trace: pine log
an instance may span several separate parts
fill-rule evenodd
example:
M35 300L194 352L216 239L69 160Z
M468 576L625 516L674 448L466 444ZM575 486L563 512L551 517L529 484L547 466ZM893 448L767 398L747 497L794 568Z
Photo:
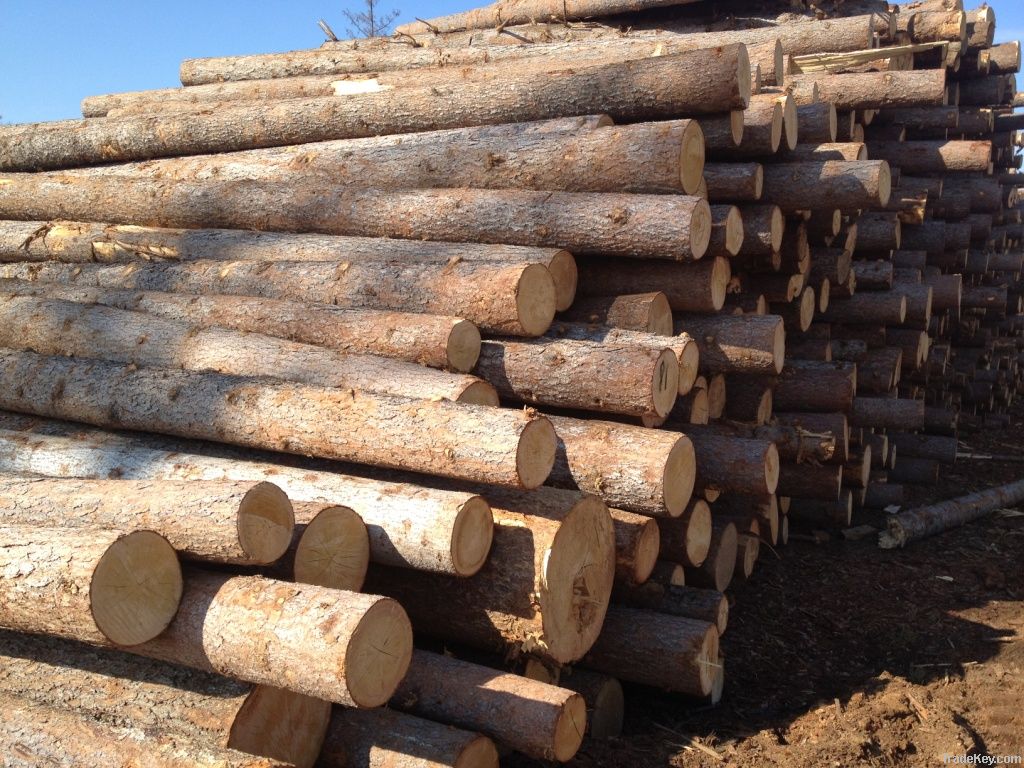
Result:
M874 398L857 397L854 401L853 407L850 413L850 422L852 426L890 429L895 430L916 431L924 428L924 402L906 399Z
M578 322L601 325L667 336L672 335L672 312L667 297L662 291L644 293L586 297L575 301L569 309L561 314L561 319L571 322Z
M483 565L491 544L493 526L490 507L482 497L470 492L436 489L271 463L276 456L253 456L251 451L218 450L217 455L203 455L203 444L143 435L114 434L93 430L83 434L78 425L61 426L59 422L35 425L32 433L0 431L0 471L71 477L117 477L127 479L188 479L198 481L259 481L269 476L290 495L299 520L307 504L329 505L342 498L365 520L373 562L469 577ZM319 583L306 578L296 579L308 583Z
M933 288L933 309L939 311L951 310L954 314L959 314L962 300L962 276L958 274L923 277L923 282Z
M1011 80L1012 75L993 75L985 77L981 77L963 82L959 103L965 106L977 106L984 107L1000 105L1007 103L1014 93Z
M648 583L653 583L670 586L685 586L685 569L681 565L667 561L659 560L652 572Z
M324 768L490 768L499 768L499 755L494 743L487 737L385 708L371 710L336 707L332 716L318 764Z
M800 210L841 209L858 209L885 206L889 201L891 186L889 166L885 161L827 161L817 162L786 163L766 166L763 199L778 206L786 213Z
M720 149L731 149L741 145L745 128L745 110L733 110L729 112L714 116L702 117L701 127L704 134L706 148L711 150Z
M852 271L855 276L857 288L870 291L887 291L892 287L894 272L894 263L890 261L879 260L869 261L862 261L858 260L852 264Z
M897 432L891 436L902 457L907 457L929 459L948 465L954 464L957 456L958 444L957 438L934 435L925 435Z
M389 598L260 578L194 570L188 572L180 609L166 631L155 639L131 649L134 653L258 684L281 687L319 699L360 707L377 707L388 700L407 671L412 653L412 629L403 607Z
M811 466L804 464L784 464L780 465L780 473L778 490L780 494L801 499L818 499L836 501L839 497L843 476L843 467L830 464Z
M976 172L987 173L992 156L991 141L909 141L907 142L871 142L868 148L871 157L890 162L893 166L898 166L906 173L921 174L955 172Z
M714 202L747 202L760 200L763 188L763 168L760 163L707 163L704 167L704 177L708 190L709 199Z
M4 632L0 634L4 662L0 667L0 687L5 695L18 696L37 705L67 711L113 727L136 729L143 732L166 731L201 746L249 753L308 768L315 764L331 713L329 703L270 686L256 686L147 659L47 637Z
M645 584L629 586L617 586L613 594L613 601L628 607L690 618L708 622L716 626L720 635L724 633L728 625L729 605L726 596L720 592L714 590L683 586L666 585L649 582Z
M661 290L666 294L673 311L711 313L723 308L731 276L729 261L723 258L707 258L695 263L682 265L652 260L625 264L619 259L589 259L580 264L580 295L606 295L611 291L638 293Z
M838 123L836 107L831 102L824 102L802 105L797 108L798 130L800 141L810 144L834 143L837 137Z
M959 126L961 113L956 105L950 106L934 106L899 108L889 108L881 110L875 119L875 123L881 125L899 125L911 130L938 130L955 129Z
M294 517L289 499L275 484L264 482L92 480L0 477L0 518L4 525L129 531L141 528L157 532L187 558L226 563L255 565L271 563L283 555L291 542Z
M866 350L864 359L858 362L858 392L865 394L871 394L884 395L891 391L900 381L904 356L903 348L893 346L877 349Z
M907 298L894 290L858 293L846 299L833 301L822 317L827 322L860 325L888 324L899 325L905 321L907 314Z
M656 517L679 517L690 501L696 478L696 463L694 447L685 435L608 422L551 416L559 442L554 467L548 481L554 485L573 488L600 496L612 507Z
M828 248L822 247L816 247L811 250L811 268L809 276L812 280L828 279L832 282L839 284L845 283L849 276L852 264L853 250L839 247Z
M907 309L904 324L905 328L921 330L927 330L932 316L933 300L933 290L931 286L919 285L903 282L897 282L893 287L892 291L907 298Z
M875 109L894 107L939 106L944 104L946 83L945 70L934 70L871 72L840 74L827 74L817 73L791 76L786 86L799 88L813 82L817 87L821 101L832 103L839 111Z
M559 686L579 693L584 699L587 711L586 735L592 739L601 740L618 738L622 732L625 710L624 694L621 683L614 677L577 668L560 675Z
M735 524L730 521L716 521L712 524L712 534L708 555L700 567L687 570L687 583L691 586L713 589L723 593L732 580L738 555L738 534Z
M864 161L868 159L867 145L862 142L835 142L831 143L804 143L791 150L783 153L780 158L787 162L859 161Z
M939 462L930 459L914 458L907 458L901 456L890 471L889 476L894 482L921 485L933 485L938 482L941 468Z
M962 44L966 44L966 14L961 11L948 11L928 10L909 14L905 22L897 16L898 31L906 31L913 43L920 43L942 41L956 42Z
M774 155L778 150L784 136L786 113L788 109L794 119L796 107L791 97L770 93L751 96L749 104L743 113L743 127L742 140L737 144L730 142L709 141L707 147L710 155L716 160L734 161Z
M784 304L774 303L770 304L769 308L772 314L782 317L786 330L797 335L807 331L814 319L817 302L816 294L813 287L807 286L802 290L798 299ZM799 355L790 354L792 358L799 359ZM827 284L828 278L823 278L823 284Z
M616 540L616 582L639 584L647 580L656 565L660 548L660 533L655 519L610 507Z
M832 359L837 361L861 363L865 360L868 354L868 347L866 341L859 339L838 339L829 341L831 351ZM862 384L863 375L862 370L858 367L858 372L859 384Z
M708 503L702 499L694 499L680 517L674 519L656 518L660 533L660 556L663 560L693 567L699 567L707 558L711 544L712 528L712 515Z
M295 533L288 551L281 561L286 576L297 583L304 583L356 592L361 591L370 561L369 535L363 519L349 507L313 502L297 502L293 504L296 520Z
M902 547L911 542L947 531L981 518L997 509L1016 506L1024 497L1024 480L991 488L928 506L919 507L903 512L889 519L887 531L880 534L879 546L886 549Z
M856 389L856 365L841 362L825 363L806 361L792 361L783 368L773 393L774 407L780 412L803 411L822 413L838 413L848 411L852 404Z
M857 251L882 250L892 250L901 248L902 226L897 214L880 212L864 212L857 220Z
M847 528L852 521L853 495L850 490L844 489L839 494L838 499L832 498L826 500L804 499L797 499L786 518L816 529L825 528Z
M603 632L583 662L587 667L628 681L695 696L710 696L714 682L715 664L719 663L718 648L718 631L713 624L683 617L613 606L608 611Z
M575 254L595 254L693 260L704 255L710 235L710 212L704 199L682 195L638 195L614 193L546 192L524 190L446 189L392 190L357 189L320 177L281 183L258 181L153 181L133 178L51 177L26 174L6 177L0 189L0 216L18 219L63 218L182 228L215 227L443 241L566 248ZM516 223L530 221L529 228Z
M902 353L900 362L909 370L917 370L927 361L929 342L928 332L910 328L888 328L886 332L886 342L889 346L888 349L899 348ZM898 383L900 370L896 368L894 379Z
M757 380L750 381L745 375L739 375L726 376L726 389L728 393L725 414L731 420L746 422L757 425L764 425L770 420L773 407L772 391L770 387L764 386L764 382Z
M418 630L440 638L452 638L482 649L504 652L513 647L532 652L557 663L571 663L585 654L599 633L614 579L615 553L613 525L605 504L595 497L547 488L527 493L490 493L496 521L493 544L488 561L470 581L432 574L410 579L404 571L379 567L371 568L366 588L397 597L408 610Z
M785 331L780 318L773 316L728 316L676 315L675 333L687 333L695 340L699 348L702 368L713 373L763 373L776 374L781 372L785 355Z
M989 49L989 74L1012 74L1020 71L1021 63L1021 50L1020 41L1012 41L995 45Z
M779 207L772 205L746 205L739 208L743 219L744 233L743 242L737 254L743 256L770 256L781 249L785 228L785 220Z
M538 487L546 479L555 458L555 434L549 422L536 414L437 401L415 400L316 388L303 385L163 369L140 369L119 364L42 356L27 352L0 351L0 407L55 418L69 418L104 427L157 432L371 464L525 488Z
M713 488L728 493L736 493L759 496L774 494L778 479L779 456L774 444L764 440L739 438L710 434L700 429L687 433L693 443L696 455L697 471L696 488Z

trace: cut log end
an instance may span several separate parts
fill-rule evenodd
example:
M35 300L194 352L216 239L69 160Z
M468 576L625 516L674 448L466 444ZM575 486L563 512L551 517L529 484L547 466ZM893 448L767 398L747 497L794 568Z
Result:
M691 393L699 375L700 354L698 345L692 340L683 347L682 352L679 356L679 395L683 396ZM671 323L671 310L668 316Z
M744 238L744 225L742 216L739 209L735 206L731 206L726 221L726 249L728 253L734 256L738 254L742 246Z
M817 298L816 293L813 287L809 286L803 290L800 298L799 311L799 328L801 332L805 332L810 328L817 310Z
M705 137L697 121L691 120L686 123L682 138L680 153L680 159L681 185L684 193L691 195L696 194L703 179L703 172L705 161Z
M272 758L297 765L313 765L319 753L331 717L331 703L284 689L258 684L246 699L231 727L227 746L238 751Z
M760 200L763 194L764 182L764 166L759 164L755 172L755 187L754 191L755 193L754 200ZM781 234L779 244L781 246Z
M744 132L744 110L735 110L730 113L730 126L733 142L736 147L741 145Z
M705 500L698 500L693 504L690 514L690 518L686 533L686 558L691 565L698 566L704 562L708 555L710 548L713 530L713 519L710 505Z
M526 334L532 336L540 336L548 330L555 316L557 299L554 280L547 266L539 264L530 264L521 273L516 290L516 305L519 325Z
M831 282L828 277L822 279L817 292L817 311L824 314L827 310L830 302Z
M553 746L553 756L556 761L565 762L571 759L578 751L581 746L587 723L586 703L582 696L575 694L567 700L559 713L556 725Z
M671 306L665 293L657 292L650 302L647 331L654 334L667 336L672 335L673 322Z
M838 128L839 124L838 117L838 112L834 104L829 104L829 127L830 141L835 142L838 135Z
M146 642L156 637L169 625L177 610L183 592L183 579L177 554L165 538L152 531L137 531L122 536L107 549L94 571L90 585L90 608L98 630L115 645L131 646Z
M892 176L890 167L888 161L880 161L878 188L879 188L879 205L882 209L887 206L891 197L892 185Z
M696 480L696 464L695 451L692 441L682 434L669 453L662 476L663 502L671 517L678 517L684 511L692 496Z
M770 219L770 241L773 252L779 252L781 248L783 238L785 231L785 220L781 210L778 206L772 206L772 211ZM760 178L763 185L763 169L762 167Z
M493 516L489 505L481 496L474 496L461 506L452 529L451 557L455 573L459 576L466 577L476 574L486 561L493 540Z
M694 208L691 215L690 228L690 243L693 259L700 259L707 251L711 238L713 226L713 219L711 209L707 200L700 200Z
M575 298L578 282L578 270L575 258L572 254L564 250L560 250L552 256L547 265L555 286L556 306L557 311L564 311L570 308Z
M413 640L411 624L405 611L395 599L381 597L365 612L351 636L345 655L345 675L348 690L354 705L367 708L381 706L389 700L406 673L412 658Z
M293 508L286 494L277 486L267 481L255 485L245 494L239 506L237 524L239 544L254 564L268 564L274 562L286 552L291 542L294 523Z
M777 152L781 145L785 129L785 112L783 104L780 101L774 104L771 126L771 142L770 146L772 154Z
M660 551L660 531L654 518L647 518L644 523L635 546L632 579L636 583L641 584L648 580L657 563Z
M658 361L654 369L654 376L652 382L652 398L655 414L660 417L667 417L674 405L679 391L679 361L674 351L666 349L660 353Z
M749 105L753 87L753 79L751 73L751 68L748 51L745 46L739 46L736 58L738 67L737 78L740 94L744 107Z
M352 509L342 506L328 506L320 510L305 527L296 549L293 571L293 577L296 582L352 591L361 591L369 563L369 542L366 527L361 517Z
M529 489L538 487L544 483L553 468L556 455L557 443L556 433L550 421L544 418L535 418L525 425L521 433L516 458L517 474L522 487Z
M458 395L457 402L466 404L493 407L498 407L500 403L499 397L496 389L490 383L480 380L471 383Z
M786 145L789 150L794 150L798 143L798 125L799 121L796 101L791 95L787 95L782 102L784 133L786 141Z
M785 344L786 336L784 323L778 322L774 330L772 345L773 362L776 374L781 374L785 360Z
M464 747L454 763L454 768L499 768L500 760L499 754L493 741L485 736L479 736Z
M457 372L469 372L476 365L480 353L481 337L478 327L468 320L460 320L453 325L448 337L446 347L446 356L448 367Z
M710 564L709 574L713 580L712 586L718 591L724 592L733 579L739 552L739 536L735 524L728 522L719 534L718 546L713 559ZM717 658L716 654L705 658Z
M591 738L601 740L619 737L622 732L624 717L625 703L622 685L616 678L606 677L593 699L588 725L588 734Z
M765 454L765 480L768 494L774 494L777 488L779 480L780 464L780 459L777 446L771 442Z
M715 311L721 310L724 306L727 292L732 276L730 262L726 259L721 257L717 257L712 267L710 284L712 305Z

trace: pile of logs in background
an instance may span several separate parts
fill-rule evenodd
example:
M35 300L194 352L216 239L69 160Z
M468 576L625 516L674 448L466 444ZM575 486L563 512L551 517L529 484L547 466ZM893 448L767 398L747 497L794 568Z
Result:
M901 507L906 484L931 482L956 457L958 427L1002 420L1022 381L1022 215L1018 200L1017 43L994 44L995 12L941 0L894 5L866 0L806 11L766 1L753 11L694 1L617 16L615 1L519 9L499 5L407 26L395 38L330 42L315 50L183 62L182 88L87 97L82 120L0 127L0 698L0 750L25 764L388 766L493 766L508 752L567 762L585 739L618 735L628 701L651 686L715 703L723 693L729 583L754 578L760 551L785 545L791 530L849 529L862 511Z

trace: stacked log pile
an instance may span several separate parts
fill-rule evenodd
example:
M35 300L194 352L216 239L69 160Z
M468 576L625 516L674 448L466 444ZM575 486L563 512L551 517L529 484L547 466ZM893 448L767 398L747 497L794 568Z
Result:
M793 527L848 528L855 510L900 506L904 483L926 482L956 457L958 421L1000 417L1021 383L1023 260L1013 97L1020 46L995 44L992 11L965 12L955 0L818 15L765 5L755 20L715 22L727 3L698 2L673 12L541 3L519 18L504 5L410 26L394 39L331 42L316 50L183 62L181 88L86 98L81 121L0 127L0 589L0 694L19 723L0 731L0 745L29 744L49 760L59 728L89 733L79 763L141 750L123 732L143 728L160 748L219 765L496 766L500 749L567 762L585 739L617 735L633 686L653 686L714 703L722 696L729 585L755 578L760 549L785 544Z

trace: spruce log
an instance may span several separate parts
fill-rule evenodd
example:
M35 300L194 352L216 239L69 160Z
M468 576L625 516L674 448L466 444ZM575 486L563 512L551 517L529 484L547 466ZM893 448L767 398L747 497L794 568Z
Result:
M786 213L799 210L842 209L847 210L883 207L888 203L891 190L890 168L884 160L846 162L840 161L785 163L765 167L763 200L779 206Z
M541 486L554 462L555 436L551 423L535 414L437 401L414 400L203 373L139 368L119 364L42 356L27 352L4 351L0 353L0 407L55 418L70 418L103 427L157 432L364 463L525 488Z
M75 132L38 126L29 132L6 137L0 131L0 166L6 170L57 168L97 163L189 154L199 154L392 133L405 133L478 124L525 121L565 116L567 108L582 115L605 111L616 121L713 114L746 107L750 97L750 67L745 46L738 44L711 50L702 50L590 68L571 73L505 73L501 81L399 89L343 98L334 97L286 100L275 103L226 107L212 112L176 114L155 124L152 118L130 117L83 123Z
M656 517L678 517L690 501L696 478L696 463L694 447L686 435L609 422L550 416L559 443L554 466L548 482L554 485L575 488L602 497L609 506Z
M707 163L704 167L704 177L708 190L709 199L714 202L743 202L756 201L761 198L763 187L763 168L760 163Z
M174 616L182 596L182 577L177 555L166 539L149 530L124 531L93 529L67 530L57 527L4 525L0 530L0 626L19 631L54 635L99 644L111 643L123 646L138 646L163 632Z
M907 300L904 295L894 290L857 293L848 298L831 302L829 308L823 315L823 319L827 322L857 325L868 325L883 324L900 325L905 321L907 314Z
M910 542L947 531L981 518L997 509L1017 506L1024 497L1024 480L969 494L929 506L919 507L903 512L889 519L887 531L880 534L879 546L886 549L906 546Z
M781 249L785 228L785 220L779 207L774 205L746 205L739 208L743 218L744 234L743 242L737 254L743 256L770 256Z
M881 160L886 160L906 173L919 174L957 172L976 172L987 173L992 155L991 141L909 141L907 142L873 142L867 147L871 157Z
M369 535L363 519L350 507L313 502L298 502L293 505L296 519L295 534L288 552L281 563L290 569L290 579L297 582L357 592L362 589L370 559Z
M0 518L4 525L129 531L141 528L157 532L187 558L217 562L256 565L272 563L284 554L291 542L294 517L288 497L275 485L269 482L112 480L27 478L0 478Z
M659 290L666 294L673 311L715 313L723 307L731 276L729 261L723 258L708 258L692 264L673 264L654 260L624 264L621 259L589 259L580 264L580 295L606 295L612 290L630 293L640 293Z
M587 297L574 301L569 309L561 314L561 319L572 322L580 322L638 331L667 336L672 335L672 312L666 295L659 291L645 293Z
M718 631L713 624L683 617L614 606L608 611L604 631L583 662L587 667L628 681L695 696L710 696L715 676L715 666L718 662Z
M871 72L839 74L826 74L820 73L793 75L787 83L787 87L801 88L810 82L817 86L821 101L831 103L840 111L876 109L892 107L940 106L945 103L946 78L944 69L932 70Z
M200 330L181 321L103 306L24 296L6 296L0 293L0 345L13 349L30 349L40 354L77 356L138 365L200 371L211 371L235 376L258 377L297 382L324 388L337 388L413 398L438 399L482 405L498 405L497 394L488 383L472 376L438 371L413 363L366 355L352 355L257 333L247 333L215 327Z
M725 414L731 420L747 422L757 425L766 424L771 417L773 405L772 390L761 381L757 380L750 381L746 376L738 374L726 377L726 389L728 393Z
M726 520L715 520L712 525L712 534L708 555L700 567L688 569L686 575L687 585L713 589L723 593L733 579L738 553L738 532L734 523Z
M852 404L856 389L856 364L837 362L830 363L806 361L792 361L783 368L773 394L774 408L780 412L805 411L823 413L838 413L848 411Z
M617 586L613 594L613 601L632 608L643 609L705 621L715 625L720 635L724 634L728 623L729 607L728 600L724 594L715 590L683 586L666 585L649 582L645 584L632 586Z
M711 213L711 228L710 237L706 252L708 256L730 257L739 253L744 237L744 221L737 207L729 205L715 205L710 207Z
M933 288L933 309L939 311L951 311L955 314L959 314L962 298L962 276L958 274L923 277L923 282Z
M525 341L484 341L475 371L479 376L492 383L503 397L523 402L619 414L668 416L679 392L679 361L672 349L622 345L611 345L580 340L543 338Z
M838 126L837 111L834 104L824 101L811 104L802 105L797 108L798 130L800 141L811 144L831 143L836 141Z
M409 612L417 629L435 637L456 639L479 648L501 652L514 648L530 651L557 663L569 663L585 655L600 631L614 579L615 553L613 525L606 506L597 497L548 488L525 493L491 493L496 524L491 552L485 566L469 581L432 574L410 579L404 571L379 567L371 568L366 588L397 597Z
M167 731L196 744L219 749L237 750L308 768L315 764L330 716L330 703L277 688L252 685L151 660L46 637L5 632L0 633L4 664L0 665L0 687L5 695L14 695L36 704L70 712L115 727L136 729L143 732Z
M773 155L777 152L784 136L787 111L795 118L796 105L790 96L771 93L751 95L749 104L743 113L743 128L742 139L740 143L709 141L707 147L710 155L717 160L729 160L734 161Z
M784 464L780 466L778 492L787 496L800 499L818 499L836 501L839 497L843 474L843 467L829 464L814 466L803 464Z
M180 609L165 632L153 640L131 649L134 653L262 685L281 687L316 698L357 707L375 708L388 700L408 669L412 652L412 629L403 607L390 598L255 577L189 570Z
M897 214L881 212L864 212L857 220L857 251L884 250L892 250L901 248L902 226Z
M887 291L892 287L894 272L894 265L892 261L876 260L863 261L859 260L852 264L852 271L855 276L857 288L866 290Z
M720 490L726 493L736 493L759 496L766 496L774 493L778 480L779 456L774 444L765 440L739 438L710 434L700 429L687 433L693 443L696 456L697 472L696 488L700 489L711 488Z
M857 397L854 401L853 407L850 413L851 426L911 431L924 429L924 418L925 406L923 401L906 399Z
M334 711L318 763L326 768L499 768L499 755L494 743L487 737L385 708L370 710L337 707Z
M897 432L891 436L895 446L899 451L901 457L906 457L931 459L947 465L954 464L957 456L958 442L956 438L936 435L924 435L901 432Z
M23 174L5 177L0 190L0 216L17 219L61 218L185 228L216 227L473 243L489 243L564 248L574 253L697 260L705 253L710 235L710 211L705 200L684 195L636 195L619 193L543 192L526 190L446 189L391 190L357 189L320 177L281 183L261 181L153 181L134 178L104 178ZM516 223L530 221L529 228Z
M610 508L616 540L616 582L641 584L647 580L656 565L660 548L660 533L655 519L617 509Z
M702 499L694 499L688 506L682 515L676 519L656 518L661 539L660 556L663 560L693 567L699 567L707 557L711 543L712 527L712 515L708 503Z
M587 711L586 735L592 739L603 740L617 738L621 735L625 712L624 694L621 683L614 677L577 668L560 675L559 686L579 693L585 700Z
M785 355L785 331L781 319L773 315L758 316L754 315L728 316L676 315L675 333L688 333L696 342L700 350L702 368L713 373L780 373Z

